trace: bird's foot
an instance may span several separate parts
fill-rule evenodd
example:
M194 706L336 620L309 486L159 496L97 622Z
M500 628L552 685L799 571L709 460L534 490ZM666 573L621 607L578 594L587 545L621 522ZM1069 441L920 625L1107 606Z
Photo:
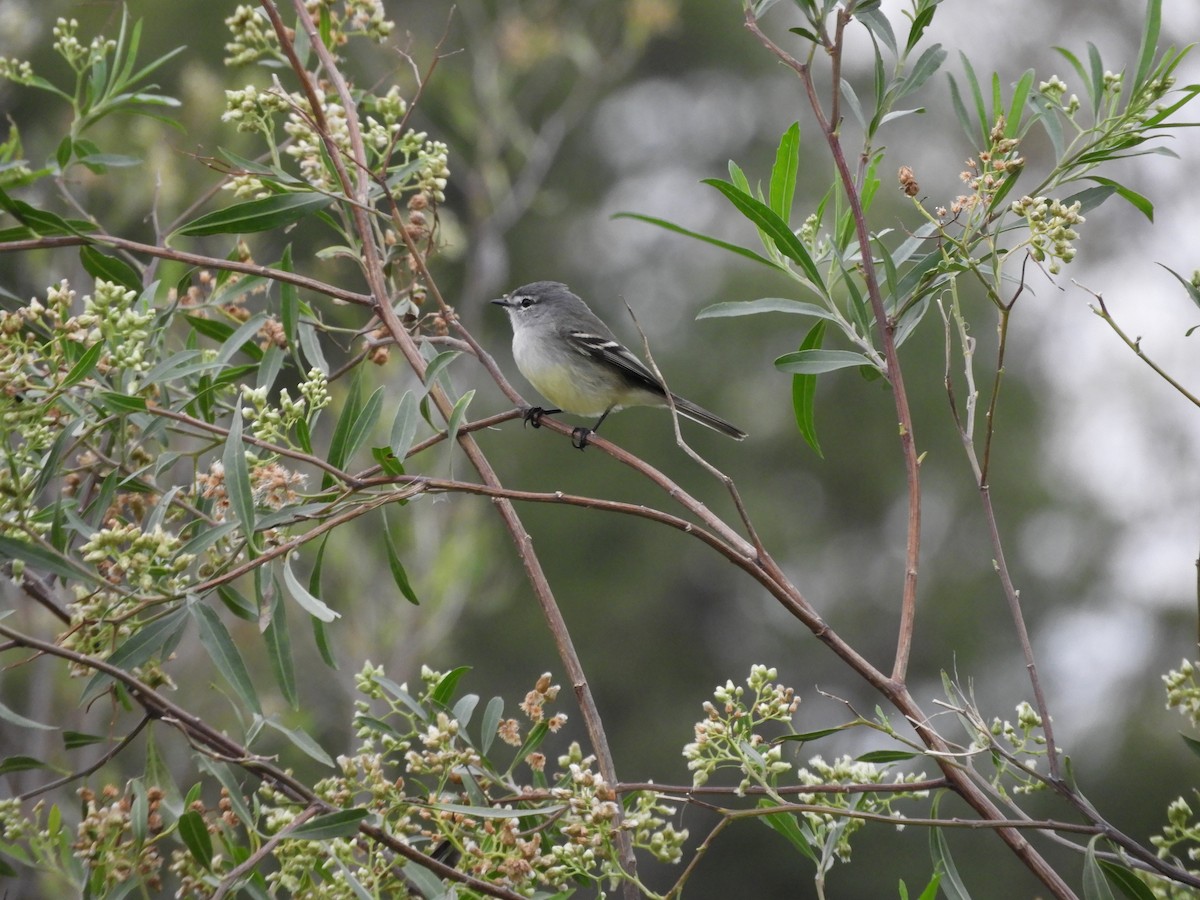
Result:
M526 424L530 424L535 428L540 428L542 418L546 415L557 413L562 410L556 409L547 409L540 407L529 407L522 411L522 418Z
M572 445L577 449L581 451L585 449L589 442L590 437L594 432L592 429L581 426L572 430Z

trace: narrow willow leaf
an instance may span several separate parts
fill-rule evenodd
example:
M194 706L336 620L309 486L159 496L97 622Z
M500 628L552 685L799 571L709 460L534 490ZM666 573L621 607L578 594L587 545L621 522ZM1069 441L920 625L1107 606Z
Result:
M815 863L819 863L819 857L816 851L807 840L794 815L790 813L777 812L767 814L759 817L765 825L785 837L798 850L811 861Z
M217 669L246 705L255 712L262 716L262 708L244 661L231 638L224 624L213 610L202 603L191 604L191 611L198 624L201 641Z
M334 761L316 741L302 729L293 729L283 725L277 721L269 718L263 720L263 723L282 734L295 746L311 758L331 768L334 768Z
M895 762L908 760L921 755L915 752L895 750L880 750L866 753L856 757L857 761L876 764Z
M819 457L823 458L815 428L815 397L817 374L796 374L792 377L792 398L794 415L798 430L805 441ZM820 348L827 327L824 320L816 323L806 336L800 347L801 352Z
M1104 87L1104 65L1098 49L1091 41L1087 42L1089 70L1089 77L1087 81L1088 94L1092 102L1092 116L1097 118L1103 101Z
M1200 307L1200 289L1189 280L1184 278L1178 273L1161 263L1158 264L1176 278L1185 289L1189 297L1193 303ZM1 551L3 546L0 546Z
M1158 48L1158 43L1161 26L1161 0L1148 0L1145 18L1145 22L1141 38L1134 80L1129 96L1136 97L1150 74Z
M452 362L460 355L460 351L442 351L435 356L428 364L424 377L424 381L427 392L446 368Z
M251 482L242 439L242 416L237 412L231 417L229 431L222 454L226 491L232 509L242 529L249 547L254 548L255 507Z
M414 440L419 419L417 407L417 400L412 390L405 392L399 402L391 430L389 444L390 449L397 460L403 461L407 456Z
M352 380L349 392L345 400L331 439L328 460L334 466L340 468L345 464L349 457L348 449L350 434L361 409L362 377L361 368Z
M801 374L820 374L844 368L873 365L867 357L857 351L831 350L803 350L786 354L776 359L774 364L779 371Z
M387 514L386 509L381 511L383 521L385 548L393 580L403 596L413 605L419 605L420 601L412 588L405 569L396 549Z
M824 308L815 304L783 298L768 297L749 301L734 301L717 303L703 309L695 318L700 319L731 317L776 312L809 316L836 321L836 316Z
M692 231L667 220L633 213L623 212L615 214L612 218L627 218L647 223L720 248L774 269L780 269L779 264L747 248L713 237Z
M481 730L480 739L481 753L486 756L497 734L497 730L504 713L504 701L502 697L496 696L490 699L485 709L481 722Z
M1018 137L1022 130L1022 121L1026 106L1035 79L1035 70L1031 68L1025 71L1015 85L1012 97L1007 112L1005 128L1005 137L1012 138Z
M1088 842L1085 853L1083 872L1083 889L1085 900L1116 900L1096 857L1096 844L1101 839L1101 835L1094 835Z
M823 290L823 281L809 253L787 224L766 205L736 185L716 179L704 179L703 182L717 189L747 218L766 233L780 252L798 264L811 283Z
M1130 869L1116 862L1104 859L1099 859L1098 864L1111 882L1116 885L1129 900L1155 900L1155 895L1145 883Z
M90 375L95 368L106 348L104 341L98 341L85 351L68 373L60 386L64 388L72 386L82 381Z
M300 308L298 288L293 284L280 280L280 318L287 346L288 351L298 358L298 327ZM289 272L293 271L292 247L289 243L285 248L278 266L282 271Z
M18 755L3 758L0 762L0 777L16 772L50 768L49 764L29 756ZM40 726L48 728L50 726Z
M241 351L257 361L262 358L263 352L254 339L258 334L267 319L266 313L259 312L250 317L226 338L216 357L217 361L223 366L230 362L235 354Z
M349 461L367 439L374 428L381 412L384 393L384 389L381 385L372 393L352 423L346 438L346 444L343 454L343 461Z
M309 592L300 582L292 570L292 553L284 558L282 566L285 586L292 597L306 612L325 622L330 622L340 617L340 613L333 610L320 599Z
M178 823L178 832L181 839L193 857L205 869L211 869L213 854L212 840L203 817L196 810L188 810L180 816Z
M320 841L351 837L357 833L359 824L371 814L369 810L361 808L350 808L316 817L298 826L289 833L289 839Z
M81 261L86 271L94 278L117 284L126 289L141 293L143 287L141 277L135 269L123 260L103 253L91 246L85 244L80 250Z
M468 666L459 666L446 673L430 693L430 699L443 706L448 706L460 679L472 669Z
M263 632L263 638L272 672L281 692L291 708L299 709L299 700L296 684L294 662L286 613L286 604L277 602L271 608L269 617ZM309 617L315 622L320 620L314 617Z
M68 750L103 742L107 741L109 738L103 735L97 735L68 730L63 733L63 738L64 748Z
M1153 222L1154 216L1154 208L1152 202L1144 196L1111 179L1098 176L1087 176L1087 180L1109 187L1118 195L1127 201L1146 217L1149 221Z
M467 409L475 394L475 390L471 389L464 394L456 401L448 419L447 428L447 441L452 443L457 440L458 433L466 414Z
M0 535L0 557L11 559L21 559L37 570L60 576L72 580L81 580L89 584L97 584L98 580L95 575L73 564L70 559L59 555L38 545Z
M931 856L937 870L941 872L943 876L940 887L948 900L971 900L970 895L957 871L942 829L938 828L931 828L930 833Z
M465 694L453 707L451 712L455 720L465 727L469 724L480 699L479 695L475 694Z
M300 193L281 194L244 202L202 216L176 230L175 235L200 236L219 234L243 234L271 230L291 223L324 209L332 203L332 197L312 192Z
M327 666L336 671L339 667L333 654L325 624L319 619L310 617L318 650ZM324 554L331 532L327 532L320 540L310 574L309 583L309 591L318 597L321 592L321 573L323 568Z
M786 223L790 221L799 167L800 132L799 122L794 122L783 134L777 149L775 162L772 169L769 193L770 208Z

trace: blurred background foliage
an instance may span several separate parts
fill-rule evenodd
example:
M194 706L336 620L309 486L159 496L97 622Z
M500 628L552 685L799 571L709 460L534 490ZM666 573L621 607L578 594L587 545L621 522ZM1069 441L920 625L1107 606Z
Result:
M793 319L693 320L711 302L790 294L792 286L720 251L612 214L636 211L744 243L749 226L699 179L722 176L731 157L754 179L765 178L781 131L800 118L804 144L797 209L813 208L833 174L796 82L743 31L739 4L726 0L627 0L423 3L388 1L393 46L355 59L359 84L399 83L409 98L434 56L441 55L417 105L416 121L450 148L451 181L441 219L447 243L433 270L444 295L524 391L508 351L509 326L487 300L533 279L565 280L631 342L639 340L620 303L630 302L672 387L751 432L743 445L694 428L687 437L738 483L765 542L833 627L877 664L892 654L902 580L905 498L892 401L883 387L844 370L820 381L817 413L823 460L804 445L792 422L790 381L770 364L804 337ZM993 494L1063 747L1073 758L1080 787L1117 826L1140 838L1159 830L1167 802L1196 784L1196 766L1164 705L1159 674L1195 651L1200 417L1114 338L1070 279L1103 293L1119 322L1185 384L1200 384L1195 311L1160 262L1186 274L1197 266L1190 199L1200 168L1196 136L1182 128L1171 146L1183 159L1132 159L1118 177L1157 203L1155 224L1115 199L1089 215L1077 259L1054 285L1035 275L1014 316L993 464ZM847 713L817 689L871 711L877 700L772 600L695 541L644 522L540 504L521 509L590 675L622 777L687 783L681 750L714 684L744 677L752 662L773 665L802 695L798 731L839 724ZM516 557L483 499L444 496L394 528L421 606L406 604L388 577L378 520L362 520L333 538L325 556L325 597L345 614L330 632L342 669L333 674L318 662L306 624L294 621L305 725L334 755L348 743L352 675L364 657L385 666L395 680L411 679L420 666L473 665L465 689L518 698L544 669L563 675ZM924 704L941 695L941 671L973 683L983 712L1007 718L1029 688L993 567L984 522L945 399L942 329L932 314L902 352L924 465L925 522L911 693ZM136 144L146 163L76 187L114 233L151 238L147 209L170 222L218 180L203 163L243 139L220 120L225 88L268 81L264 69L224 70L224 24L235 4L132 0L131 15L146 18L146 58L186 45L157 80L182 102L180 131L148 119L106 121L93 138L102 146ZM944 71L960 72L956 50L1007 84L1028 67L1072 81L1050 45L1096 42L1108 62L1134 59L1142 7L1124 3L991 5L946 0L927 36L952 50ZM911 165L931 206L954 199L971 145L954 120L943 71L916 98L928 111L883 130L889 156L872 224L903 232L919 225L889 174ZM663 503L642 480L599 453L580 454L556 437L511 423L478 437L506 486ZM769 830L748 822L726 832L706 858L688 896L811 896L809 867ZM834 897L895 896L897 878L921 886L930 872L925 832L868 828L856 840L856 864L836 869L829 882ZM56 15L79 18L81 35L116 29L117 3L0 0L0 51L54 77L48 34ZM674 447L667 415L634 409L606 422L605 432L731 517L727 494ZM976 898L1032 896L1037 886L988 834L949 834L959 868ZM66 114L40 94L0 83L0 108L20 126L30 160L51 155ZM36 664L0 675L9 705L71 722L86 715ZM64 276L83 282L74 253L3 258L7 288L28 297ZM314 256L320 247L295 234L297 268L361 290L352 269ZM1200 11L1191 3L1166 3L1162 43L1181 45L1200 32ZM471 412L498 412L508 404L464 358L453 377L482 389ZM870 49L859 32L846 59L851 81L869 80ZM37 754L42 735L3 729L3 752ZM219 692L201 693L194 711L219 723L229 708ZM376 374L399 394L411 384L398 356ZM875 748L836 736L817 749L827 757ZM197 680L214 678L202 654L183 646L178 672L194 657ZM434 468L464 474L464 464L441 448ZM780 3L768 24L784 39L790 9ZM276 260L282 248L250 240L257 261ZM995 347L991 326L976 328L981 360ZM231 249L215 237L195 244L218 257ZM189 748L165 745L167 758L182 766ZM702 834L702 818L688 811L681 825ZM1080 864L1047 850L1069 875ZM230 622L255 647L253 625ZM1032 170L1046 150L1025 146ZM1197 81L1191 59L1180 81Z

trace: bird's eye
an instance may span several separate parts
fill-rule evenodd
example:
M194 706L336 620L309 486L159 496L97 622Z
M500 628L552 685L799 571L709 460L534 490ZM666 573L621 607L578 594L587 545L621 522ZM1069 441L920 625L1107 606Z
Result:
M529 308L533 303L533 299L529 297L522 297L520 300L520 304L522 308Z

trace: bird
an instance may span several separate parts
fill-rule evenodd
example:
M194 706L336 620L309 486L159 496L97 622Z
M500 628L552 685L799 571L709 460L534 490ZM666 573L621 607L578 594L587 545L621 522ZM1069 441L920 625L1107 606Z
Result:
M533 408L525 412L525 420L537 427L543 415L562 412L599 419L591 428L578 427L572 433L572 444L581 451L611 412L631 406L669 407L668 394L679 414L737 440L748 437L744 431L706 409L671 392L641 360L617 340L611 331L580 297L559 281L537 281L520 287L491 302L505 308L513 330L512 352L519 371L556 409Z

